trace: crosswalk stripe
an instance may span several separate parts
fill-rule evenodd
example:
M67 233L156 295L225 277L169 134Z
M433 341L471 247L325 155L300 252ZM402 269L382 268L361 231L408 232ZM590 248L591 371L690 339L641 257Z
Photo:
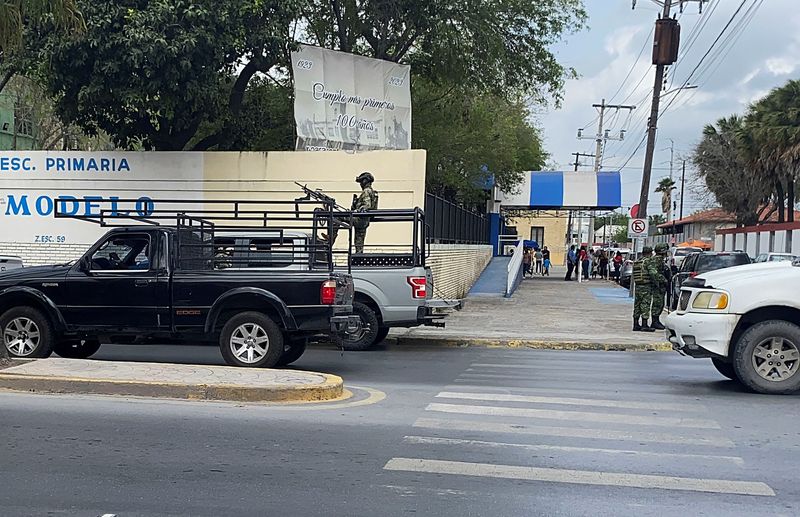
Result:
M730 456L705 455L681 453L672 453L615 449L545 445L539 444L525 444L449 438L418 436L404 436L403 442L408 444L423 445L433 445L472 446L490 448L510 448L531 451L575 452L580 453L593 453L615 455L625 455L650 458L691 459L732 463L738 466L744 466L744 460L740 457Z
M668 476L591 471L565 469L533 467L411 458L391 458L384 467L385 470L457 475L563 483L653 489L659 489L759 496L775 496L775 492L766 483L758 482L678 477Z
M547 397L505 394L457 392L445 391L435 395L438 398L507 402L519 402L545 404L574 405L632 409L688 411L704 411L703 407L698 405L694 406L682 404L635 401L625 401L594 399L585 399L562 397Z
M675 399L675 387L666 387L665 391L639 390L633 391L625 389L618 389L615 383L613 388L609 388L608 383L598 386L575 388L562 387L556 388L530 385L518 386L487 384L476 384L464 379L445 386L441 389L452 391L473 391L479 393L489 392L519 394L532 393L538 395L547 395L560 396L571 395L593 401L592 397L611 398L634 395L640 398L654 399L665 398L671 400Z
M564 411L540 409L489 406L431 403L426 407L426 411L478 415L519 417L607 423L617 423L629 425L662 426L704 429L720 429L719 424L712 420L690 418L635 415L574 411Z
M684 436L671 433L663 433L576 428L549 426L536 426L494 422L483 422L468 420L426 418L422 417L416 420L412 427L420 428L472 432L487 432L531 435L605 440L614 440L703 446L710 447L734 447L734 443L727 438L711 436Z
M532 389L544 389L557 383L564 390L587 392L586 385L597 385L600 389L608 384L608 378L594 377L590 379L573 377L569 378L559 377L544 377L540 376L516 377L505 375L492 375L487 378L487 374L463 374L454 380L454 384L463 384L474 385L482 387L493 386L495 382L506 381L504 387L511 389L527 388ZM638 379L633 379L621 381L615 379L613 384L617 391L630 393L634 392L639 393L668 395L676 392L675 384L665 381L655 382L651 379L646 380ZM521 386L513 386L516 382L525 384Z

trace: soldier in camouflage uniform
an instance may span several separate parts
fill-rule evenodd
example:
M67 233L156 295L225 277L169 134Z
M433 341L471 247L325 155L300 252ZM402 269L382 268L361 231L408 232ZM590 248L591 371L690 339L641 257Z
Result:
M652 297L651 283L650 276L647 272L646 267L652 254L652 250L649 246L645 246L642 251L642 256L634 263L632 275L632 281L635 292L633 315L633 331L651 332L655 330L648 327L647 320L651 311ZM640 318L644 319L640 325Z
M362 191L360 195L354 197L352 208L353 212L363 212L377 209L378 205L378 194L372 187L374 180L374 176L369 172L364 172L355 179L360 184ZM363 253L367 229L369 225L369 218L365 217L354 218L355 248L356 253Z
M668 277L665 273L666 264L665 260L668 249L668 245L664 243L658 243L655 248L656 255L649 259L647 271L651 278L652 294L653 300L651 314L652 320L651 327L656 330L664 330L665 327L660 323L660 318L665 306L665 298L668 286Z

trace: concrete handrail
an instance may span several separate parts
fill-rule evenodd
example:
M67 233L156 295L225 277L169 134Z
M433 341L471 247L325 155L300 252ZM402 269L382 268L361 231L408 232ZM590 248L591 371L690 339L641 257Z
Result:
M515 249L512 257L507 267L507 272L506 297L510 296L514 291L521 281L523 256L524 252L523 241L520 240Z

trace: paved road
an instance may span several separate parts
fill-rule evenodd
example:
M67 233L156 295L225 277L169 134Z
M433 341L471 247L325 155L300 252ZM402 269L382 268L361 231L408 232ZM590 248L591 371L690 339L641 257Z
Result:
M504 516L565 515L799 515L800 489L796 481L800 458L799 397L769 397L742 392L733 382L724 380L705 362L661 353L569 352L493 349L392 350L342 355L332 350L311 350L296 366L340 374L349 385L385 392L386 398L373 404L360 389L353 404L283 408L232 404L0 393L0 431L8 444L0 450L0 515L31 515L274 515L399 516L403 515ZM214 347L105 347L97 357L131 360L175 360L188 353L200 364L222 361Z

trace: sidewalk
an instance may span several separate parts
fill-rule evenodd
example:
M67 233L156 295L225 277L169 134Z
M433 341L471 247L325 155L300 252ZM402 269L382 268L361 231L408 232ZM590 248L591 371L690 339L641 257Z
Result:
M73 393L211 400L258 402L297 402L324 401L342 398L345 393L342 379L338 376L304 371L173 364L121 362L53 358L32 361L0 370L0 389L52 393Z
M662 332L650 333L632 332L632 299L628 297L628 291L612 282L598 279L582 282L564 281L565 267L551 269L551 277L526 278L511 298L493 297L470 297L462 310L451 313L445 320L446 329L423 327L393 330L390 334L401 345L427 345L436 344L455 346L510 346L565 349L671 350Z

